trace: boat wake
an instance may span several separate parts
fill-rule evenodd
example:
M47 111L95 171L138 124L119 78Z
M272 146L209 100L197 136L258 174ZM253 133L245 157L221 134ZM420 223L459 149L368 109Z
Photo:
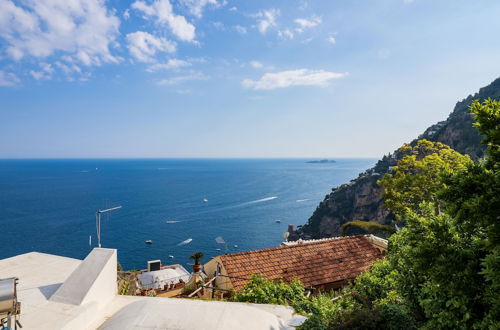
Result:
M189 238L183 241L178 244L177 245L177 246L181 246L186 245L192 242L192 238Z
M276 199L279 197L277 196L271 196L273 197L269 197L256 200L244 203L243 203L244 205L248 204L252 204L264 202Z
M167 224L171 224L178 223L181 221L171 220L166 220L165 223Z
M295 201L297 202L297 203L309 201L311 199L300 199Z

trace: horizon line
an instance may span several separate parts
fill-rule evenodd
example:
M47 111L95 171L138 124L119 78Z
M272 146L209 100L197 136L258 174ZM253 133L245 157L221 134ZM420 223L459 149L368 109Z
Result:
M342 159L376 159L379 157L371 156L362 156L348 157L344 156L338 157L313 157L301 156L299 157L4 157L0 157L0 161L3 160L184 160L188 159L197 160L229 160L233 159L236 160L240 159L242 160L246 159L250 160L255 159L295 159L299 160L306 159L320 160L325 159L329 160Z

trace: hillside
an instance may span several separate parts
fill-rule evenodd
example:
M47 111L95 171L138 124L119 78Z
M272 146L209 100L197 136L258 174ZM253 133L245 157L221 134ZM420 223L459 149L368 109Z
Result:
M383 157L374 167L362 173L356 178L347 183L333 189L318 206L306 224L298 229L297 233L291 238L315 238L335 236L340 235L340 226L344 223L351 220L364 220L373 221L384 224L390 224L393 219L392 214L382 207L382 188L377 185L376 181L389 171L390 167L396 165L399 156L396 152ZM471 95L457 103L453 111L447 119L431 126L416 139L411 142L412 144L423 138L433 141L445 143L461 153L469 154L475 161L484 155L484 147L480 144L481 138L479 134L472 126L472 118L467 107L476 99L484 99L489 97L500 100L500 77L489 85L480 89L478 93Z

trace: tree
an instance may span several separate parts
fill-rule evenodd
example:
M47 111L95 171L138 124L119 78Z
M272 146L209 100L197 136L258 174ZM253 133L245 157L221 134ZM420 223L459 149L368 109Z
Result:
M472 162L469 156L460 154L452 149L448 146L439 142L432 142L424 139L417 142L416 146L404 145L397 151L404 155L393 169L393 173L388 173L377 183L384 188L383 198L385 207L390 209L396 216L399 220L407 212L411 210L418 213L420 202L433 202L438 213L442 205L437 197L437 192L442 186L442 180L443 176L464 170Z
M476 121L474 125L484 136L484 142L487 146L487 159L474 165L468 158L457 153L444 145L421 140L413 147L405 145L398 151L405 154L391 173L378 182L385 188L384 198L386 205L401 219L406 220L406 226L390 238L387 259L374 265L371 270L359 276L354 287L361 295L365 295L374 306L389 303L400 303L408 308L413 318L419 322L421 327L429 329L492 329L497 328L500 317L500 223L499 219L500 201L499 149L500 141L500 105L498 101L487 100L483 102L475 101L470 108Z
M390 251L388 259L396 273L396 290L413 312L416 318L423 320L426 328L433 329L451 328L456 329L472 329L483 316L484 307L482 300L485 284L484 277L480 275L482 251L474 242L462 236L455 225L453 217L445 213L436 214L433 203L422 203L418 212L408 211L405 216L407 223L405 227L390 238Z
M197 253L193 253L189 258L195 262L195 265L199 265L201 260L204 256L205 255L201 252L195 252Z
M484 315L480 328L494 328L500 318L500 219L499 215L500 205L500 102L488 99L482 102L476 101L470 107L475 120L474 125L484 137L483 143L487 145L487 157L485 161L469 165L466 171L460 175L448 176L445 181L446 187L439 196L447 203L446 211L454 217L456 227L460 235L476 246L480 253L478 257L482 264L477 270L483 277L480 282L483 286L481 306L484 310Z

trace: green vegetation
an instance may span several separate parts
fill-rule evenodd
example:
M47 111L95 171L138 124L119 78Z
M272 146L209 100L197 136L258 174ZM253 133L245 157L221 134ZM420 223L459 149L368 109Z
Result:
M388 173L377 183L384 188L383 198L384 200L384 207L388 208L399 218L403 217L410 210L419 212L419 204L423 202L432 202L438 210L441 206L436 194L442 185L442 180L443 176L462 171L472 162L469 156L460 154L449 147L439 142L433 142L426 140L419 140L414 147L406 144L401 147L397 152L404 155L393 169L394 173Z
M362 229L371 234L374 234L378 232L387 232L392 233L396 232L396 229L390 226L386 225L382 225L374 222L359 220L355 220L344 223L341 227L341 236L346 236L347 232L350 228L358 228Z
M389 172L390 168L395 165L400 156L397 151L392 154L388 154L378 161L375 166L362 173L355 179L348 183L335 188L319 204L305 225L296 233L304 238L319 238L339 235L341 225L353 219L360 219L373 221L383 224L389 225L393 224L394 216L388 209L382 210L382 188L376 183L381 176ZM481 144L481 134L472 126L473 120L469 107L475 99L487 99L500 100L500 77L490 84L482 88L474 95L470 95L461 101L457 103L453 111L446 120L429 127L419 138L431 141L444 143L462 154L469 155L475 162L484 156L485 145ZM411 147L417 144L417 139L410 143ZM357 203L360 199L364 203Z
M281 280L279 281L274 281L268 280L258 275L254 274L249 282L245 287L245 288L235 293L231 300L242 302L245 302L267 304L277 304L294 306L306 299L302 283L297 280L293 280L288 284Z
M235 295L236 300L269 303L284 303L293 306L297 312L309 315L308 319L299 329L336 329L340 328L363 329L498 329L500 317L500 164L500 102L489 99L483 102L476 101L472 103L471 110L476 122L475 126L484 137L484 142L487 146L486 159L476 163L441 144L427 141L420 141L412 147L404 145L402 151L407 154L401 158L393 173L388 174L380 181L386 190L387 204L399 219L405 219L405 227L390 237L388 255L373 265L370 270L358 276L353 284L338 293L337 297L323 295L307 298L298 289L299 284L294 282L293 287L282 282L276 283L256 278L242 292Z
M366 279L367 285L364 282L335 293L325 293L309 297L305 296L302 282L293 279L289 284L282 281L271 281L257 275L253 275L249 283L232 297L233 301L269 304L278 304L292 306L296 312L308 316L308 319L297 329L302 330L315 330L344 328L359 329L399 329L404 328L410 330L416 327L407 309L402 304L395 300L388 300L384 303L373 304L365 293L357 293L353 288L361 291L369 291L370 277L369 273L363 275Z

